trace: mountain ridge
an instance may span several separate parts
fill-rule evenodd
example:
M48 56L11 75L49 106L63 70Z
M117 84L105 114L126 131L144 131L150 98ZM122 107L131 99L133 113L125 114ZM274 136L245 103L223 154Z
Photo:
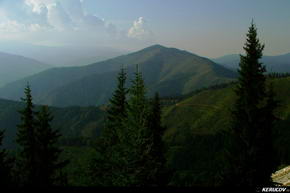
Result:
M106 103L116 85L116 75L122 66L126 67L128 71L129 79L132 79L135 70L135 66L138 64L140 70L143 74L145 81L148 86L149 95L159 91L161 96L179 95L188 93L193 90L219 83L230 81L236 77L235 73L214 62L207 58L198 56L189 52L173 48L169 48L159 45L154 45L138 51L100 62L84 66L72 67L63 67L50 69L7 85L0 90L0 97L18 101L23 95L23 89L28 81L31 85L32 93L35 98L36 103L61 106L63 101L68 106L75 105L79 105L83 106ZM101 85L106 83L106 87ZM102 96L96 92L104 94ZM73 96L79 96L78 99Z
M290 53L286 53L284 54L272 56L268 56L266 55L262 57L261 61L266 67L268 72L276 72L281 73L290 72ZM220 57L211 59L213 60L213 61L222 65L227 68L232 70L236 70L238 68L240 59L239 56L239 54L231 54Z
M41 62L34 59L19 55L2 52L0 52L0 86L4 86L4 85L14 81L16 81L25 77L38 73L42 71L53 67L53 66Z

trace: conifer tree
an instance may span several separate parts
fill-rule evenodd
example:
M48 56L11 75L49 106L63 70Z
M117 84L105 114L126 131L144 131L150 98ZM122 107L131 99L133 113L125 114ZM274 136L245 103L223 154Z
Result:
M126 139L123 140L127 146L128 151L127 158L128 162L128 166L127 170L130 176L130 186L147 186L147 180L149 169L153 163L149 153L152 146L151 134L148 128L149 102L146 97L146 90L142 74L139 70L137 65L134 79L132 80L132 84L129 90L128 111L128 117L126 123Z
M162 137L164 133L166 128L161 124L161 107L159 95L157 92L150 104L150 109L148 117L148 129L150 133L150 137L149 137L151 145L150 151L149 154L154 164L151 164L151 168L147 170L150 171L149 175L147 177L147 184L151 186L164 186L168 184L170 175L168 177L169 171L165 166L166 162L165 155L165 148L163 140L162 142Z
M108 108L107 113L107 118L105 127L103 131L103 135L106 140L107 145L112 145L118 143L118 129L122 123L122 121L126 118L127 112L126 107L127 109L127 101L126 96L128 92L128 90L125 86L127 77L126 78L126 73L124 68L121 68L121 70L119 74L117 79L118 81L117 87L111 99L110 99Z
M55 185L59 185L56 172L67 164L67 161L62 162L58 162L58 158L61 151L56 145L57 140L60 136L57 130L52 130L50 123L53 119L49 112L48 107L42 107L40 112L35 112L31 94L31 90L29 84L25 89L25 98L21 98L25 105L23 109L18 112L21 114L21 122L18 126L17 137L16 141L20 146L20 150L19 154L17 158L16 172L18 173L16 180L20 186L32 186L45 187Z
M162 140L164 129L161 125L161 115L160 104L158 95L156 95L155 100L150 104L146 96L146 89L142 75L137 66L136 72L131 86L128 91L125 88L125 74L122 69L118 78L118 86L111 99L108 111L107 120L104 130L97 146L97 151L101 155L93 161L92 169L93 177L95 181L94 185L109 186L151 186L164 185L164 182L159 177L164 177L164 163L165 165L164 150ZM128 102L125 98L128 92Z
M10 158L9 158L7 153L5 149L1 149L0 152L0 185L5 187L13 185L12 184L12 178L11 174L12 162L13 160ZM4 131L0 131L0 146L2 146L3 139L4 135Z
M108 106L107 115L105 122L104 129L102 130L101 135L96 146L96 150L100 156L93 160L90 166L92 181L93 185L104 186L125 186L127 180L124 175L124 167L125 163L124 154L126 148L122 145L122 134L124 137L124 122L127 117L127 101L126 96L129 91L125 87L127 76L124 68L122 68L119 74L117 79L118 81L116 90L115 90Z
M228 152L228 158L230 167L225 176L225 184L240 186L259 186L271 184L271 175L275 168L275 164L273 159L274 155L272 144L272 131L275 118L273 112L277 105L276 101L274 99L274 94L272 89L267 90L266 85L266 78L264 74L266 71L265 67L260 61L264 47L260 42L257 36L257 29L253 22L252 22L247 35L247 40L244 47L246 55L240 57L240 64L238 85L235 91L237 97L232 114L231 143Z
M59 159L60 154L62 151L56 144L58 140L61 135L58 130L52 130L50 123L53 119L53 117L49 111L49 108L46 106L42 106L40 111L36 115L36 125L35 127L36 131L37 153L37 181L36 186L47 187L57 185L62 185L61 180L59 175L61 172L60 170L69 162L66 160L61 162Z
M165 131L165 127L161 125L161 107L159 95L158 93L155 93L154 99L152 101L150 107L151 105L150 112L148 118L148 128L149 128L152 135L153 146L155 147L154 150L151 151L153 157L158 157L158 160L159 158L162 163L164 159L164 149L162 141L162 137Z
M16 141L21 147L19 155L17 162L17 168L19 175L17 180L20 185L30 186L37 181L37 157L36 152L37 144L35 134L35 121L34 117L35 113L34 110L34 106L32 102L31 90L29 84L25 89L25 98L21 98L25 105L24 109L20 110L19 112L21 115L21 123L17 126L18 128L17 133L17 137Z

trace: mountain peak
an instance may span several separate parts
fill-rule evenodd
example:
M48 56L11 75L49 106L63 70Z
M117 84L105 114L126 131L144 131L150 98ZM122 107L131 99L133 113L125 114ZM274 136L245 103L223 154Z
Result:
M159 44L154 44L156 45L153 45L143 49L144 50L154 50L158 49L158 50L162 49L166 49L168 48Z

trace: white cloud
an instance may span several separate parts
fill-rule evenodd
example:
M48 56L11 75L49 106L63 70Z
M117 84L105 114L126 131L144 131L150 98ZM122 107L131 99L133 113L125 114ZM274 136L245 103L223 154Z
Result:
M127 36L128 34L128 37L142 40L143 39L147 39L152 38L153 32L148 28L146 20L142 17L140 17L135 21L134 20L133 25L129 30Z
M3 0L3 1L10 6L1 6L4 4L0 4L0 35L2 39L9 40L20 40L27 43L51 45L51 44L64 45L81 45L90 46L99 45L124 47L122 45L143 47L144 43L148 43L153 33L150 31L144 18L142 16L133 22L133 26L128 29L123 24L123 29L118 28L115 23L109 22L99 16L86 12L84 6L87 6L80 0L13 0L18 2L18 4L12 3L12 0Z
M67 30L71 30L73 26L73 22L69 16L65 11L60 3L56 2L58 3L54 3L47 5L47 11L48 9L47 15L47 19L48 23L52 26L57 30L62 31Z
M33 10L31 11L40 15L44 15L46 14L45 18L47 19L47 23L54 28L59 31L69 30L86 31L91 31L93 30L100 33L103 33L107 31L111 32L113 27L111 26L114 24L107 25L106 21L94 15L90 14L86 14L83 9L81 0L64 0L60 1L56 0L25 0L26 5L28 5ZM109 29L106 29L108 25ZM109 36L112 33L108 33Z
M47 5L52 4L50 3L54 3L50 0L25 0L25 4L31 7L32 8L32 12L39 14L43 13L42 12L47 10Z

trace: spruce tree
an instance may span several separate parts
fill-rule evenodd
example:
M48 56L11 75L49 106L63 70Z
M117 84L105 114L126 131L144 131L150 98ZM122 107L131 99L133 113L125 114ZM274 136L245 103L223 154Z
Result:
M150 109L147 122L148 124L148 129L150 133L149 139L150 139L151 146L149 154L153 162L153 164L151 164L151 168L148 169L150 173L147 177L147 185L154 186L164 186L168 184L169 180L169 170L165 167L166 163L165 152L165 146L163 141L162 138L166 128L162 125L161 120L161 107L159 95L160 94L156 93L153 99L150 104Z
M112 97L109 101L109 103L107 113L107 118L103 132L104 139L106 140L107 145L112 145L118 143L118 129L122 123L122 121L126 118L127 114L126 107L127 109L127 101L126 96L128 92L128 90L125 86L127 77L126 78L126 73L124 68L121 68L121 70L117 78L118 83L115 92L114 92Z
M8 154L5 149L1 149L0 152L0 185L5 187L10 186L12 185L12 181L11 170L13 161L12 159L8 157ZM2 146L3 139L4 135L4 131L0 131L0 146Z
M18 126L16 142L20 145L20 151L19 156L17 162L17 168L19 175L17 180L20 185L30 186L35 184L33 183L37 181L37 157L36 152L37 144L35 134L35 121L34 117L35 113L34 110L34 106L32 102L31 90L29 84L25 89L25 98L21 98L25 105L24 109L20 110L19 112L21 116L21 122Z
M62 151L57 145L58 140L61 135L58 130L53 130L50 124L53 119L53 117L49 111L49 108L46 106L42 106L40 110L36 115L36 124L35 128L36 132L37 152L37 181L36 186L47 187L57 185L63 185L61 182L61 175L60 177L61 169L69 162L66 160L61 162L59 159L60 154Z
M124 137L124 122L127 116L127 101L126 96L129 91L125 87L127 76L124 68L122 68L118 75L117 81L118 81L116 90L114 92L112 97L109 102L107 110L107 114L104 127L102 131L96 146L96 150L99 154L99 157L95 158L92 162L90 166L92 181L92 185L103 186L125 186L126 182L124 167L126 161L124 154L126 148L122 145L122 134Z
M164 167L165 164L164 151L162 140L164 129L161 124L161 113L159 97L156 95L155 100L150 104L146 96L146 89L142 75L137 66L134 78L128 92L125 87L126 76L122 69L118 78L118 86L110 102L107 113L107 120L103 131L97 146L97 150L99 157L94 160L91 168L94 180L94 185L109 186L156 186L165 184L161 178L165 176ZM128 94L128 103L126 99L127 92Z
M238 84L235 92L237 97L232 114L231 140L230 147L228 151L229 169L225 175L225 184L240 186L259 186L271 184L271 175L275 169L275 165L273 160L274 154L272 144L272 131L275 119L273 112L277 105L276 101L272 98L274 97L272 89L267 90L266 85L266 78L264 74L266 71L265 67L260 61L264 47L260 42L257 36L257 29L253 22L252 22L247 35L247 40L244 47L246 54L245 56L240 55L240 63Z
M20 186L32 186L45 187L55 185L63 185L58 183L58 179L54 178L57 176L56 172L67 164L67 161L62 162L58 162L58 158L61 151L56 145L57 140L60 136L57 130L52 130L50 123L53 119L49 112L48 107L42 107L40 112L35 112L31 94L31 90L29 84L25 89L25 97L21 99L25 105L23 109L19 111L21 118L21 122L18 126L16 142L20 145L20 150L19 154L17 158L16 169L17 174L16 180Z
M146 97L146 89L142 75L142 74L139 70L137 65L134 79L132 80L132 84L129 90L128 111L128 117L126 123L126 137L124 141L127 146L128 150L127 158L128 160L128 166L127 170L130 176L129 186L147 186L148 171L150 173L150 168L153 161L150 157L149 153L152 146L151 134L148 128L149 102Z

